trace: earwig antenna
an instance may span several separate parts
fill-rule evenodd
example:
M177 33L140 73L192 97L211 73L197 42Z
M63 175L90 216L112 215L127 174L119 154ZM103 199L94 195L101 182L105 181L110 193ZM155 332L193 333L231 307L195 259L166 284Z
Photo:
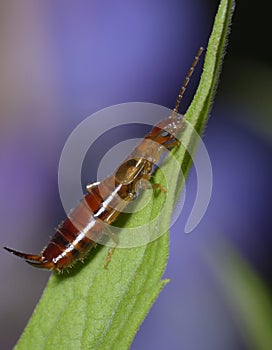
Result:
M204 50L204 48L202 47L200 47L190 68L186 76L182 86L178 95L178 97L175 106L173 110L173 113L178 113L178 110L185 91L191 77L198 62L201 55Z

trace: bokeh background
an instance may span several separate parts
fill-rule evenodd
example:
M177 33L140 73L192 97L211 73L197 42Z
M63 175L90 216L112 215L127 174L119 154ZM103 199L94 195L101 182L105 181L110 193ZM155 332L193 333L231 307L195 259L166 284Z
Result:
M97 110L118 103L137 101L157 103L171 108L175 101L180 84L199 46L206 46L219 1L195 0L82 1L2 0L0 4L0 168L0 192L1 244L29 252L39 252L65 215L59 198L57 182L58 161L66 139L78 123ZM206 215L196 230L186 237L183 231L195 194L196 177L192 169L187 184L187 199L184 213L171 230L171 251L165 276L172 280L159 297L140 329L132 345L132 349L269 349L269 338L272 277L271 248L271 198L272 82L271 49L268 26L269 14L264 0L255 2L240 0L237 4L218 91L204 139L211 158L214 175L213 195ZM50 273L34 269L0 249L0 349L11 349L20 335L41 295ZM93 161L87 166L84 176L90 181L95 180L95 172L101 156L101 148L92 149ZM183 101L181 110L185 111L193 96L201 70L200 64ZM118 141L125 138L121 132ZM127 138L135 136L128 133Z

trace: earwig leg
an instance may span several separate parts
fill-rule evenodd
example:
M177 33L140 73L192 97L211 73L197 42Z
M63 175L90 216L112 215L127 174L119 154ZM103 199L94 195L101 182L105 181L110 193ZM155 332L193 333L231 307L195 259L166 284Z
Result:
M167 191L161 184L157 183L152 184L148 181L144 179L140 179L137 183L138 189L142 190L153 189L158 189L162 192L166 193Z
M181 144L181 142L177 139L171 144L171 148L179 147Z
M104 269L107 269L109 263L116 248L117 244L115 242L114 244L108 251L107 257L104 264Z
M115 236L113 232L111 232L107 227L106 229L107 233L114 243L113 245L108 251L107 257L104 264L104 268L107 269L107 267L117 246L119 242L117 237Z
M163 186L158 183L154 183L153 185L152 183L152 188L154 189L158 189L162 192L166 193L167 191Z

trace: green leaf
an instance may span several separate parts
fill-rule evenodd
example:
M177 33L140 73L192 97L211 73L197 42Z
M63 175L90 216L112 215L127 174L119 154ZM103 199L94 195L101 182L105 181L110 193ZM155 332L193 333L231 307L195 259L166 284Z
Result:
M232 247L225 243L218 255L213 258L211 253L207 257L209 264L214 272L216 280L219 281L223 291L226 295L229 307L234 316L236 323L236 327L240 330L240 334L244 336L244 340L248 349L257 350L271 350L272 336L271 330L272 324L272 296L267 287L258 275L246 261Z
M17 350L28 349L128 349L141 323L164 286L169 281L161 279L166 265L168 254L168 234L164 234L156 240L144 246L127 249L117 249L113 256L108 269L102 269L107 255L107 247L101 247L93 251L84 265L78 263L69 274L65 273L61 275L53 274L35 311L30 321L16 347ZM211 104L215 89L233 5L233 1L222 0L216 18L212 34L209 43L202 77L196 94L192 104L185 116L200 134L203 129ZM167 197L162 193L156 196L143 211L131 215L124 224L124 232L127 227L137 226L141 223L149 222L164 202L165 212L158 228L162 232L166 232L168 227L174 204L182 187L182 181L179 177L179 171L172 160L163 164L165 172L170 176L172 180L168 187ZM175 153L184 173L188 173L191 161L184 149L180 147ZM190 129L186 129L182 137L183 145L194 143ZM155 182L163 183L162 173L158 171L155 175ZM155 228L151 225L145 229L152 234Z

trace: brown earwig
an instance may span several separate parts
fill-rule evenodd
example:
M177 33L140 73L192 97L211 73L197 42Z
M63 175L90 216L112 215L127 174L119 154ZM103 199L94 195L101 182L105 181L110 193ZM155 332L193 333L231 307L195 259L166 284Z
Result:
M140 190L148 188L158 188L163 191L165 191L161 184L146 185L153 173L154 166L160 159L165 149L170 150L180 144L177 138L181 133L185 126L184 117L178 113L180 103L194 69L203 51L202 46L198 52L180 90L176 103L171 115L167 119L157 123L133 151L129 157L123 162L113 174L101 182L97 182L86 186L87 193L77 206L58 227L54 235L49 243L43 250L40 255L35 255L23 253L6 247L4 249L21 258L33 266L45 269L60 271L72 266L78 260L83 259L86 255L97 243L105 234L113 240L114 244L110 249L104 267L108 265L114 250L118 243L118 241L114 234L106 226L114 222L129 202L136 198Z

